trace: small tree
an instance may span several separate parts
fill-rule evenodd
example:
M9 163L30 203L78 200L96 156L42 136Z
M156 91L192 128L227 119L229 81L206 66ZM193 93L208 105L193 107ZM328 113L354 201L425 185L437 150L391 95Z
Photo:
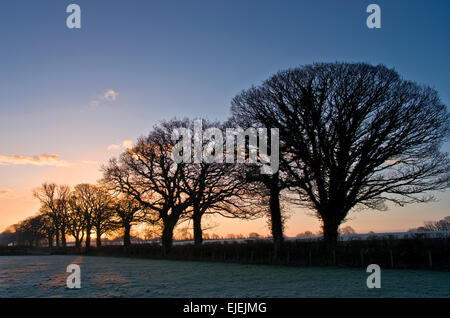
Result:
M85 230L86 234L85 247L85 252L88 253L90 249L91 241L91 233L95 225L102 219L99 216L103 215L103 210L109 207L109 198L105 198L102 191L98 186L90 184L77 184L74 189L73 196L77 206L76 208L80 210L78 211L83 214ZM97 240L100 240L100 246L101 244L101 239L97 234ZM101 237L102 231L102 227L99 232ZM101 227L101 221L100 224Z
M314 233L310 231L305 231L305 232L297 234L296 237L309 237L314 236Z
M343 235L356 234L356 231L350 226L346 226L342 228L341 228L339 232L339 233Z
M450 216L448 216L438 221L432 222L430 221L425 223L423 227L425 231L450 231Z
M74 237L75 241L75 246L77 249L81 249L82 244L86 229L86 223L85 212L83 208L84 207L84 203L80 201L81 197L74 192L71 196L69 200L69 212L67 216L68 221L67 222L68 233Z
M114 229L115 228L115 224L113 220L114 215L114 211L113 198L104 187L97 185L93 187L94 201L93 199L92 222L92 226L95 231L96 235L96 246L100 248L102 244L101 240L101 236Z
M133 197L123 195L118 197L114 203L114 209L115 217L118 221L117 222L119 227L123 228L123 242L125 250L129 248L131 244L131 234L130 236L132 226L140 222L145 221L146 217L145 211L142 206Z

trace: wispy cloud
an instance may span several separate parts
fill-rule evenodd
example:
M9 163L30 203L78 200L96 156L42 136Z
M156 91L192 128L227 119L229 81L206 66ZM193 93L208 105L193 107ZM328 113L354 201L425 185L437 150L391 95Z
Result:
M11 190L7 189L0 189L0 196L5 195L11 192Z
M112 90L114 89L110 89L103 93L103 99L109 101L115 101L117 98L119 94L119 92Z
M109 89L98 95L90 101L88 105L90 109L95 109L101 105L104 101L108 102L112 102L116 100L119 96L119 92L113 89ZM81 110L84 111L86 110Z
M33 157L20 155L4 156L0 156L0 165L28 165L43 166L47 166L64 167L70 165L67 161L60 159L58 155L52 154L40 154L42 155L32 156Z
M130 139L125 139L127 140L123 140L120 144L113 144L109 145L107 149L110 150L127 149L128 149L133 147L133 141Z

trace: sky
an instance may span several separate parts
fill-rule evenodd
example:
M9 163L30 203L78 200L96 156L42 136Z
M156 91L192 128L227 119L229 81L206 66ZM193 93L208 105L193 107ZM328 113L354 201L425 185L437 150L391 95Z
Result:
M446 106L450 104L449 64L450 50L450 2L446 0L381 1L377 0L316 1L242 0L191 1L41 0L6 0L1 2L0 25L0 230L38 212L39 204L31 192L45 181L73 185L84 182L94 183L101 177L100 168L110 158L118 155L140 136L148 133L159 120L186 116L222 120L230 116L230 100L242 90L258 84L279 70L316 62L366 62L395 68L404 78L429 85L437 90ZM359 233L407 230L429 220L437 220L450 214L450 191L436 193L437 202L392 208L385 212L366 210L350 213L347 223ZM266 220L241 221L212 218L208 222L219 225L211 231L220 234L268 233ZM307 230L318 231L321 224L310 211L290 206L286 234L292 236ZM66 7L73 2L81 7L81 29L69 29L66 25ZM366 8L373 2L381 7L381 29L368 29L366 25ZM443 149L448 152L450 148L448 142Z

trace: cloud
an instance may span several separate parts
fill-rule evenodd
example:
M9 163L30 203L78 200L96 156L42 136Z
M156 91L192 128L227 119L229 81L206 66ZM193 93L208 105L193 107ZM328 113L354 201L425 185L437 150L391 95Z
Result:
M133 147L133 141L129 139L125 139L127 140L123 140L120 144L113 144L109 145L107 149L110 150L127 149L128 149Z
M102 103L102 101L111 102L115 101L119 95L118 91L111 89L107 89L109 90L104 91L104 93L98 95L89 102L88 105L87 109L82 109L81 111L83 112L90 109L91 110L98 108Z
M41 154L33 157L20 155L4 156L0 156L0 165L28 165L43 166L47 166L64 167L69 165L69 163L59 158L59 156L54 154Z
M112 90L114 89L108 89L103 95L103 99L109 101L114 101L116 100L118 95L119 95L119 92Z
M11 192L11 190L7 189L0 189L0 196L3 195L7 194Z

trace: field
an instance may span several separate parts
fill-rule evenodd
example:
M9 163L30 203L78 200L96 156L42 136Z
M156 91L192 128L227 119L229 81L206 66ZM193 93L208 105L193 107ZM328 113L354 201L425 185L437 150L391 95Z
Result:
M366 280L369 274L362 268L314 267L296 267L203 262L174 261L109 257L54 255L50 256L0 256L0 297L188 297L450 297L450 271L404 270L381 269L381 289L367 289ZM72 263L79 264L81 268L81 289L66 288L66 266Z

